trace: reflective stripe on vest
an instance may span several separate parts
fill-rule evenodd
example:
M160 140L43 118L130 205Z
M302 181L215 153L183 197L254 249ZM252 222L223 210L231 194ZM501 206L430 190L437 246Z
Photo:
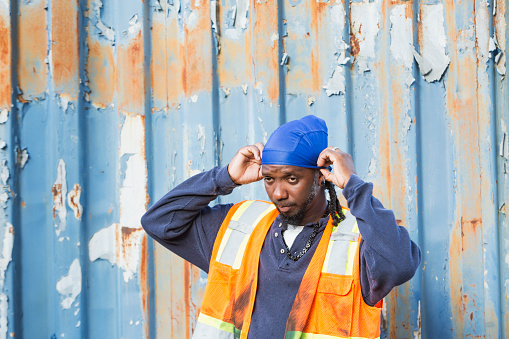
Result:
M363 337L342 337L334 336L319 334L308 333L296 332L287 332L286 339L367 339ZM375 339L380 339L380 337L376 337L378 338L372 338Z
M221 243L216 259L219 262L230 266L236 270L240 267L247 242L252 231L262 218L275 209L275 205L259 201L246 201L239 207L233 216L223 237Z
M345 219L336 227L333 230L322 269L322 273L330 273L340 275L353 275L353 265L358 243L359 233L356 218L351 214L349 210L343 209Z
M198 318L197 325L193 334L193 339L217 338L220 339L231 339L240 338L240 330L236 329L233 324L228 323L214 318L201 313Z

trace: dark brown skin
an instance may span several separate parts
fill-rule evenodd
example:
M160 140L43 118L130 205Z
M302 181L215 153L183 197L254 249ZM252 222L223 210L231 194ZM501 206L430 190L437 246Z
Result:
M288 216L293 216L302 210L304 216L299 224L304 225L318 221L324 213L326 206L326 201L324 191L323 176L320 172L318 179L317 187L312 187L317 184L314 181L316 170L307 168L285 165L262 165L262 174L269 199L276 205L281 214ZM316 190L316 194L311 202L308 203L308 198L312 190Z
M351 175L356 173L352 158L350 155L334 147L329 147L323 150L318 158L317 165L321 167L332 166L334 172L324 169L320 169L315 196L312 201L306 204L314 183L315 169L284 165L262 165L262 153L264 146L262 143L241 147L228 166L228 173L235 184L248 184L265 178L265 188L270 199L278 208L280 212L286 216L291 216L297 213L300 209L304 208L304 214L300 225L318 221L326 209L326 201L324 191L324 180L330 181L342 189L345 187Z

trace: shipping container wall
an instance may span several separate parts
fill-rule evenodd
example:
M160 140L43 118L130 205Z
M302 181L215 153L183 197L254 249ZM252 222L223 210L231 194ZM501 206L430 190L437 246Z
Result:
M382 332L384 338L451 338L472 337L503 338L509 336L509 230L506 204L509 200L509 93L506 75L509 2L505 0L407 0L219 0L0 0L0 205L0 338L191 338L208 275L154 243L141 229L140 218L149 206L188 177L216 166L225 166L241 146L266 141L275 127L310 113L325 119L329 127L329 144L351 153L359 176L374 183L376 197L395 212L399 224L405 226L422 251L422 263L413 279L390 292L383 311ZM218 198L218 202L236 202L247 198L267 199L262 183L237 188L231 195Z

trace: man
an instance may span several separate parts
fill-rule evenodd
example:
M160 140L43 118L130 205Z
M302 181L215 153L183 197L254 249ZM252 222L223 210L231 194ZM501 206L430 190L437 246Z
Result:
M209 273L204 299L193 338L313 338L317 335L325 335L319 338L379 338L381 301L394 287L407 281L413 276L420 262L420 250L411 240L405 228L397 225L393 212L384 208L372 195L372 184L363 182L356 174L351 156L334 147L327 147L327 126L323 120L311 115L280 126L271 136L265 146L259 143L241 148L226 168L216 168L192 177L173 189L146 212L142 219L142 225L149 235L173 252ZM248 201L235 204L207 206L216 196L230 194L235 187L263 180L270 202ZM343 209L337 200L334 185L342 189L350 210ZM324 192L328 189L329 202Z

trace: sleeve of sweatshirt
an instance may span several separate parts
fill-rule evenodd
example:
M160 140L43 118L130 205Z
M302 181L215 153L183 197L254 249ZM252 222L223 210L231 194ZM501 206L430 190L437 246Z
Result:
M215 166L212 170L195 175L174 188L153 205L142 217L141 223L145 231L155 240L165 247L179 256L197 266L208 273L209 264L215 239L218 231L232 204L219 204L212 207L208 206L211 201L215 200L218 196L230 194L237 185L231 180L226 167L220 168Z
M372 196L373 185L362 180L357 175L352 175L342 193L347 200L350 211L357 219L359 230L362 236L360 251L360 258L361 288L364 299L367 304L373 306L385 297L395 286L405 283L413 277L421 261L421 253L419 247L411 240L408 232L405 227L398 226L393 211L384 208L380 201Z

